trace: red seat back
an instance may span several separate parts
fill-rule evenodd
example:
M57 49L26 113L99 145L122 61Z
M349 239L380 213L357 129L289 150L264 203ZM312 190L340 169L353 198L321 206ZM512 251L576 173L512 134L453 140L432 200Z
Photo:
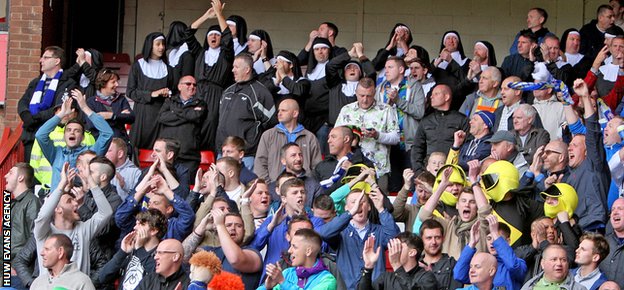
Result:
M201 159L199 167L205 172L206 171L209 169L210 165L214 163L215 161L215 157L213 152L208 150L204 151L202 151L200 152L201 156Z
M155 159L155 158L152 157L152 154L153 150L147 149L139 149L139 157L138 155L140 169L141 168L145 168L150 166L154 163Z

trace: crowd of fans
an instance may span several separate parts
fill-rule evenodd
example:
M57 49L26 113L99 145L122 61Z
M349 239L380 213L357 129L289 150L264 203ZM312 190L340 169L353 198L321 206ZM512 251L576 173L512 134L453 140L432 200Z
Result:
M472 59L465 54L459 31L444 32L439 51L432 56L413 39L408 25L396 23L386 45L370 60L361 42L346 48L336 46L337 26L324 21L297 55L287 50L274 53L269 33L260 29L247 33L245 18L235 15L225 18L221 1L212 0L212 7L193 23L173 22L167 35L155 32L147 35L141 55L131 68L126 95L116 93L120 78L115 71L102 67L102 54L93 49L77 49L75 64L64 70L65 51L55 46L45 48L40 60L42 76L33 80L19 103L26 162L16 164L4 178L12 195L11 280L14 289L203 289L619 289L624 286L624 33L624 1L613 0L597 9L597 18L579 29L567 29L560 38L545 27L549 14L542 8L531 8L527 15L527 29L521 30L499 68L493 46L486 40L475 42ZM215 151L218 160L207 167L200 166L200 151ZM195 36L198 27L211 18L219 23L209 27L201 45ZM139 167L139 149L152 150L152 165ZM220 270L235 275L221 277Z

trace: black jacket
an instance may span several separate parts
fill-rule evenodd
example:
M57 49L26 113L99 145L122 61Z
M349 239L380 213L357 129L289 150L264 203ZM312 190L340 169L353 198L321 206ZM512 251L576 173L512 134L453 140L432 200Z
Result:
M141 283L137 286L136 290L174 290L177 284L181 283L183 290L186 290L188 286L191 281L187 273L181 267L178 271L166 278L154 272L148 274L142 279Z
M260 137L265 130L272 127L276 122L275 114L276 110L271 93L256 79L252 79L248 81L236 83L226 89L223 93L219 109L219 119L216 136L216 144L215 148L220 151L224 139L229 136L236 136L240 137L246 141L245 153L249 156L255 156Z
M206 103L202 100L194 96L185 105L178 94L170 98L166 99L161 109L158 117L161 124L160 137L166 137L176 139L180 142L180 150L178 158L182 160L191 160L200 161L200 146L201 138L200 133L203 121L206 115Z
M433 273L437 281L440 290L452 290L463 287L463 283L457 281L453 279L453 270L455 266L456 262L455 258L449 256L443 253L441 258L437 262L428 265L431 269L430 271ZM426 264L422 258L419 263Z
M513 54L506 57L505 58L501 66L502 73L504 78L511 76L518 76L523 81L532 82L533 80L531 74L533 71L533 63L529 59L525 58L519 54Z
M21 249L13 261L13 267L17 273L18 277L27 288L31 285L35 278L37 278L39 274L39 267L37 261L37 256L36 241L34 237L35 236L31 236L25 245Z
M425 169L424 159L434 152L442 152L446 154L451 147L454 139L454 133L460 129L467 133L469 129L468 118L463 114L453 110L447 111L442 111L436 110L424 117L419 124L414 143L411 152L411 163L416 175Z
M116 279L120 277L120 288L123 283L126 274L133 270L128 268L129 263L136 257L143 270L144 277L148 273L153 273L155 269L155 264L154 257L156 247L150 251L147 251L142 247L129 254L120 249L101 269L97 278L94 282L105 284L113 284ZM134 271L132 272L135 274L138 272ZM137 265L133 266L137 268Z
M425 290L438 290L438 285L434 274L417 266L407 272L401 267L394 272L382 272L374 282L372 280L372 269L362 274L362 275L358 283L357 290L366 290L373 289L377 290L386 289Z

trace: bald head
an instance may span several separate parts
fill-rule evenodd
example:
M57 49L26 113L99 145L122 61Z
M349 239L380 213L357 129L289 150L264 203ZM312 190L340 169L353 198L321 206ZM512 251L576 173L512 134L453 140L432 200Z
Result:
M617 283L613 281L606 281L600 286L599 290L619 290L621 289Z
M289 124L296 125L299 112L299 106L297 102L293 99L285 99L280 102L278 109L278 115L277 117L279 122L285 125Z
M504 79L501 84L501 91L500 89L502 100L504 105L509 107L518 102L519 102L522 96L522 91L513 89L508 87L509 84L515 82L519 82L522 80L516 76L511 76Z
M447 85L443 84L439 84L434 87L432 92L431 99L431 106L437 110L446 111L450 108L451 103L452 99L452 92L451 88Z
M339 126L332 129L329 134L327 144L328 142L329 150L330 154L340 157L344 156L351 151L351 143L354 137L352 130L345 126Z
M180 268L183 261L184 252L183 247L181 242L175 239L167 239L160 242L158 246L155 254L154 259L156 263L155 272L164 277L168 277L172 275L177 272Z
M497 268L497 260L492 254L484 252L479 252L474 255L471 261L470 266L470 270L469 274L470 282L475 285L480 289L488 289L487 285L491 285Z

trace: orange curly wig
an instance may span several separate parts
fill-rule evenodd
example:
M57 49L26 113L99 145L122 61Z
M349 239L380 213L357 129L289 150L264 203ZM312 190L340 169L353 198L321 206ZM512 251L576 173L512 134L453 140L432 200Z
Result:
M191 259L189 261L190 264L194 266L204 267L208 268L211 273L216 276L221 273L221 269L222 265L220 259L212 252L205 251L201 251L192 255Z
M245 286L243 282L241 277L235 274L225 271L221 271L220 275L215 275L208 285L208 289L215 290L244 290Z

